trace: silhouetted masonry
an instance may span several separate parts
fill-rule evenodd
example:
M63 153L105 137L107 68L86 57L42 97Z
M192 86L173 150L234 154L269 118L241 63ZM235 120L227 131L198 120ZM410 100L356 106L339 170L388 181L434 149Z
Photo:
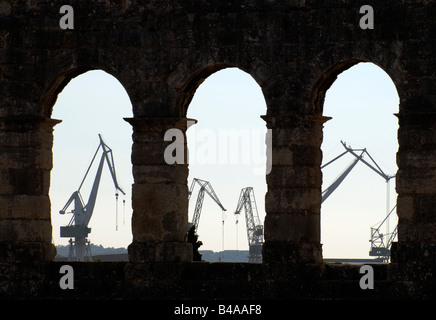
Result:
M0 5L0 296L5 297L110 297L227 297L233 296L267 298L275 297L340 298L414 298L435 296L436 252L436 5L434 0L377 0L200 1L138 1L132 0L64 1L74 9L74 29L60 29L60 2L48 0L28 1L1 0ZM265 177L269 188L266 197L265 242L262 265L191 263L191 246L185 242L188 202L188 164L165 164L163 153L169 142L162 139L166 130L172 128L186 129L188 106L198 86L212 73L227 67L237 67L251 75L261 87L267 104L266 126L272 130L272 172ZM59 290L59 263L51 262L56 253L53 244L49 192L52 157L53 128L59 121L50 117L58 95L72 78L92 69L101 69L116 77L126 89L133 106L133 119L126 119L133 127L132 161L134 180L132 188L133 236L128 263L75 264L77 285L75 290ZM396 187L398 194L398 242L393 245L392 263L387 266L375 266L375 290L360 290L358 268L323 264L320 239L321 171L323 124L329 117L323 114L324 94L339 73L362 61L371 62L381 67L393 79L400 98ZM374 29L361 29L359 8L370 4L374 10Z

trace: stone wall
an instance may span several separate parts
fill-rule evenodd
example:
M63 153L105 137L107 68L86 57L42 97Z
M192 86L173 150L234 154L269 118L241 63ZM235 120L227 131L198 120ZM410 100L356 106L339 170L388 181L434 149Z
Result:
M323 116L323 105L325 93L339 73L359 62L373 62L387 72L395 84L400 98L397 164L398 224L398 241L393 248L392 267L400 275L413 275L411 279L422 279L418 270L433 270L436 254L436 171L435 150L436 98L435 94L436 4L433 0L388 0L366 1L353 0L227 1L157 1L85 1L71 0L67 2L74 10L74 29L60 28L60 4L49 0L31 1L1 0L0 8L0 262L3 267L0 276L0 292L7 292L14 279L5 269L20 277L18 264L25 269L34 264L40 265L34 270L45 270L54 256L51 234L49 187L52 158L53 127L58 122L50 116L58 94L73 77L92 69L101 69L116 77L126 89L132 103L134 117L126 120L133 126L132 162L134 181L132 192L133 219L132 224L133 241L129 248L130 261L134 266L155 263L191 263L190 245L186 243L188 193L186 164L166 165L162 153L169 143L162 138L168 128L177 128L185 132L187 108L199 84L212 73L227 67L237 67L251 75L261 87L267 104L266 126L272 130L272 171L267 177L264 266L322 265L322 247L320 241L322 133L323 123L329 119ZM371 5L374 10L374 29L363 29L359 26L362 5ZM41 271L35 281L45 281L45 272ZM25 279L32 276L22 273Z

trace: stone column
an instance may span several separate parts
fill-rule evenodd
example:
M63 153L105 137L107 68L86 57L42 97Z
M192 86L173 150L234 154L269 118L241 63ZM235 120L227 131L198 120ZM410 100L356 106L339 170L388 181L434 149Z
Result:
M131 124L133 128L132 160L134 183L132 187L132 205L133 209L132 224L133 240L128 249L130 262L185 262L192 261L192 246L186 242L188 223L188 167L186 159L186 140L187 118L131 118L125 120ZM164 156L166 148L175 143L183 152L183 163L168 164L165 160ZM169 141L164 140L165 132L170 129L178 129L183 135L183 140Z
M392 262L407 265L424 264L435 265L436 261L436 141L436 113L430 110L422 111L409 111L398 114L399 122L399 129L398 133L399 149L397 156L397 163L399 168L396 178L396 187L398 195L397 203L398 225L398 242L392 245Z
M61 121L35 117L7 117L0 119L0 262L40 262L52 260L57 252L52 243L51 209L49 196L50 176L52 164L53 126Z
M320 218L322 174L320 169L322 157L321 148L323 123L330 118L306 114L290 114L286 115L268 115L263 117L272 133L272 170L266 177L268 188L265 200L266 217L265 222L265 242L263 248L263 262L268 263L318 263L322 261L322 256L320 240Z

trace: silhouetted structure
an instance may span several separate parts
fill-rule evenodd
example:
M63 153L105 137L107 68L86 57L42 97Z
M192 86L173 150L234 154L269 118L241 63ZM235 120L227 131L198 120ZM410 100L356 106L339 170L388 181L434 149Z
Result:
M0 9L0 297L124 297L277 298L424 298L435 297L436 235L436 97L435 92L436 2L426 0L372 0L375 19L374 29L360 29L362 2L357 0L221 1L68 1L74 12L74 29L61 29L60 4L47 0L33 1L1 1ZM163 154L170 143L163 138L168 129L187 130L187 108L198 86L211 74L226 67L237 67L251 75L262 88L268 111L263 118L272 134L271 159L272 170L266 177L268 188L265 201L263 264L224 264L192 263L192 246L186 240L188 217L188 164L184 163L166 164ZM73 77L92 69L102 69L117 78L129 94L134 118L126 119L133 127L131 160L134 180L131 192L133 212L132 225L133 240L128 249L129 263L74 263L76 289L63 291L58 287L60 265L54 259L49 191L52 162L53 127L60 121L50 118L58 95ZM377 290L361 290L358 283L361 276L356 266L323 265L320 239L321 171L323 123L330 118L323 116L323 103L326 92L338 74L356 64L365 61L374 63L387 72L395 84L400 97L396 185L398 196L398 241L392 245L392 264L374 266Z

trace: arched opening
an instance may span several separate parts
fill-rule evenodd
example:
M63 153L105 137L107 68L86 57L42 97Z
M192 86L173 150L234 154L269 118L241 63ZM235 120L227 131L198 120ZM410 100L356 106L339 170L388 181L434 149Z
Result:
M252 200L251 207L255 225L263 232L263 226L265 215L265 206L264 201L266 190L266 151L265 139L267 131L264 121L259 116L266 114L266 105L261 88L251 76L237 68L227 68L210 75L197 89L188 109L187 116L199 122L188 129L187 135L189 158L189 174L188 183L194 192L190 195L188 220L191 224L195 217L199 217L197 228L199 239L203 244L199 249L202 254L202 261L255 261L254 254L249 259L250 243L263 241L263 236L254 239L252 229L247 226L245 206L235 215L243 188L251 187L253 192L246 198ZM208 182L225 211L221 207L209 194L205 193L200 211L197 205L200 196L201 184L193 183L195 178ZM253 250L259 246L251 245ZM250 237L246 231L250 229Z
M337 259L378 259L386 261L385 253L376 256L372 247L390 247L390 242L395 239L397 217L395 209L396 203L395 178L385 178L382 173L389 177L395 176L397 169L396 161L398 120L393 114L398 113L399 99L395 86L391 79L381 68L371 63L359 63L340 74L326 93L322 114L333 118L324 125L322 149L323 153L323 196L321 220L321 240L324 260Z
M80 188L81 199L89 214L92 200L91 190L97 178L97 169L103 156L103 151L99 134L112 152L107 154L113 165L117 181L125 194L116 189L108 164L104 159L100 182L96 193L96 200L88 226L91 230L88 236L92 256L123 253L117 260L127 259L126 247L132 242L130 190L133 182L131 160L131 127L122 117L132 117L132 106L127 93L118 80L104 71L97 70L84 73L72 79L59 94L53 107L52 118L63 121L54 128L53 161L50 191L52 225L53 229L53 242L57 247L58 255L56 259L67 259L69 252L69 240L75 238L62 236L59 228L75 224L71 219L75 216L72 212L75 208L74 202L67 207L65 215L60 213L74 192ZM118 201L114 194L118 192ZM110 250L106 248L115 248L119 250Z

